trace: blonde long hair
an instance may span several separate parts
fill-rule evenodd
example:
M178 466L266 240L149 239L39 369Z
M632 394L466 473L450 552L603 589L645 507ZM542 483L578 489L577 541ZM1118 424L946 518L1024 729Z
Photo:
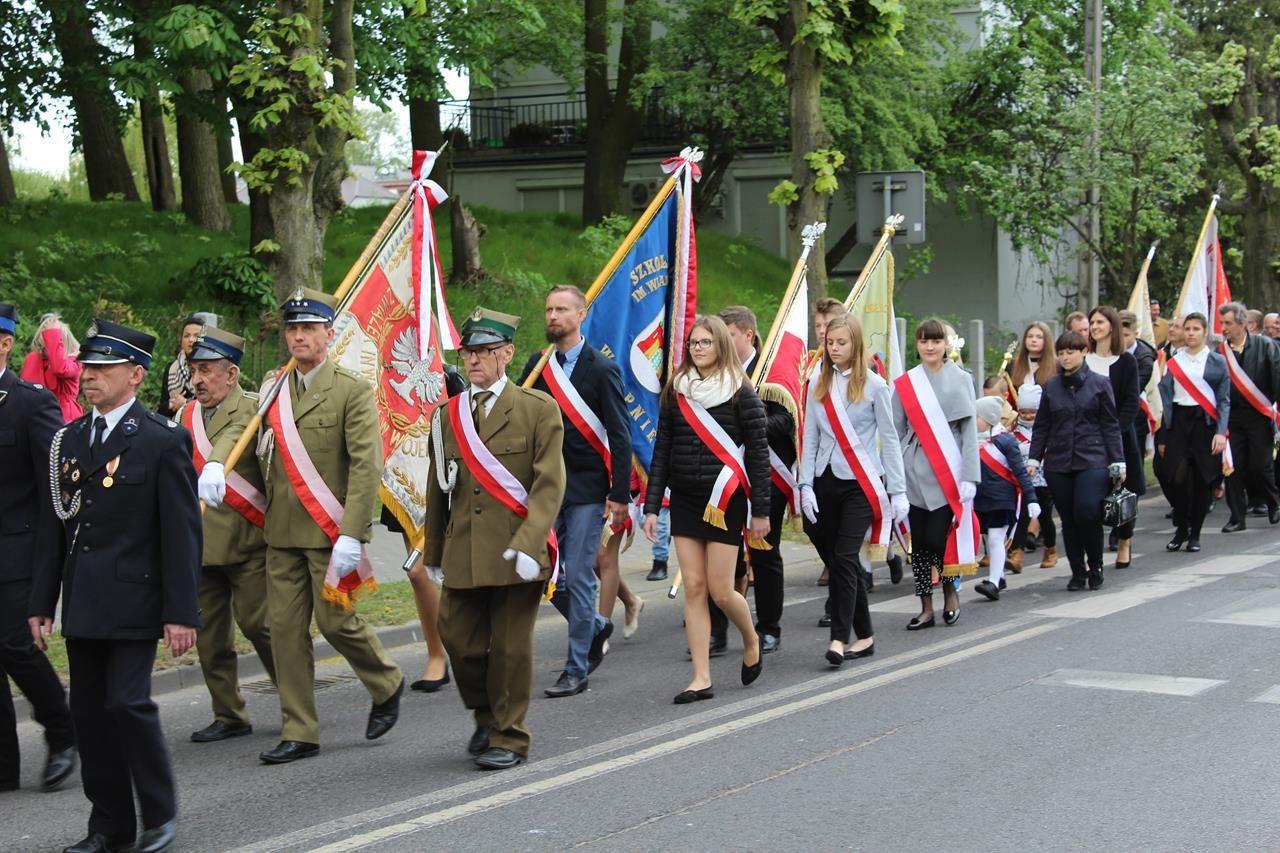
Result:
M701 328L710 334L713 342L712 348L716 355L716 361L712 369L713 374L722 381L728 381L739 387L747 378L740 363L726 324L717 315L699 315L689 329L690 339L696 329ZM704 379L711 376L703 376L694 363L686 338L685 357L678 368L674 371L663 392L664 398L669 400L674 393L674 386L680 378L690 373Z
M61 331L66 355L74 357L79 351L79 343L67 323L63 322L57 312L51 312L42 316L32 339L31 349L43 356L47 355L44 348L43 339L43 332L50 328L57 328Z
M1035 374L1035 384L1043 385L1056 374L1056 359L1051 345L1052 335L1050 327L1042 321L1033 321L1026 327L1019 343L1010 374L1015 386L1014 392L1023 385L1025 378L1030 371L1030 357L1026 345L1027 336L1033 328L1041 331L1043 342L1043 348L1039 357Z
M859 321L852 313L832 318L827 325L826 332L828 337L833 330L843 328L849 332L851 340L850 374L847 389L847 402L858 402L864 399L866 380L868 371L863 331ZM834 384L836 370L827 348L822 346L821 372L814 392L816 399L821 400L826 398Z

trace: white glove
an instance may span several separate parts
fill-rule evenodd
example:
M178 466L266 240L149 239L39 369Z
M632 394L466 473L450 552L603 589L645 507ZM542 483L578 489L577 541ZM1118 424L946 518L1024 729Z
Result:
M343 578L355 571L360 561L362 552L362 545L360 541L348 535L343 534L338 537L332 549L331 562L339 578Z
M893 516L895 521L903 521L908 518L910 506L905 494L894 494L890 498Z
M806 485L801 487L801 507L804 518L812 524L816 524L819 508L814 494L812 488Z
M960 481L958 490L961 503L969 503L976 497L976 484L969 481Z
M223 464L214 462L207 462L204 467L198 479L198 498L208 506L215 508L222 504L225 494L225 477Z
M515 559L516 572L523 581L532 581L536 580L541 571L541 567L534 558L524 553L508 548L503 553L503 558L509 560Z
M1028 517L1032 520L1037 519L1041 514L1041 508L1038 502L1032 502L1027 505L1027 511Z
M1127 467L1125 463L1121 462L1116 462L1109 465L1108 470L1111 477L1119 479L1126 477Z
M442 585L444 581L444 574L442 568L438 566L424 566L425 571L429 579L434 583L438 585Z

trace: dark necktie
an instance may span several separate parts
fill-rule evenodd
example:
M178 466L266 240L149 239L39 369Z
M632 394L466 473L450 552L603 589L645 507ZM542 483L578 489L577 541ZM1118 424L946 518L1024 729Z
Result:
M107 427L107 422L104 416L99 415L95 418L94 425L94 435L91 448L92 454L96 459L100 453L102 448Z
M482 429L487 415L486 408L486 404L493 395L492 391L485 390L476 392L473 396L475 406L474 411L475 422L478 430Z
M566 364L567 360L566 354L562 352L558 351L555 353L555 357L559 365L563 368Z

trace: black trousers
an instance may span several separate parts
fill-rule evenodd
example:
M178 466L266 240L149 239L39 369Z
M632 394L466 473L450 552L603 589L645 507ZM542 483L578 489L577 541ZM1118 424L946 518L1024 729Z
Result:
M828 470L815 480L814 491L819 507L817 531L832 559L829 575L829 592L832 622L830 629L830 640L850 643L851 631L861 640L873 635L859 552L873 518L872 508L857 481L838 478Z
M1280 502L1274 477L1273 448L1274 428L1269 420L1251 408L1240 410L1233 408L1229 420L1229 440L1236 472L1226 480L1226 497L1232 521L1245 521L1249 503L1264 503L1270 508L1275 508Z
M1036 501L1041 506L1041 513L1039 517L1042 544L1047 548L1056 548L1056 527L1052 517L1053 507L1053 495L1047 486L1035 487ZM1026 510L1026 502L1024 502L1021 514L1014 532L1012 545L1014 549L1024 549L1028 538L1028 528L1031 520Z
M136 834L135 792L139 803L144 828L154 828L176 817L176 793L171 765L156 706L150 697L151 677L157 646L156 640L136 641L102 640L69 638L66 643L71 673L71 706L81 758L83 788L92 805L88 831L101 833L113 840L132 839Z
M1110 489L1110 478L1107 467L1064 473L1046 472L1045 477L1062 521L1062 539L1073 576L1083 578L1087 570L1101 570L1103 565L1103 529L1101 517L1102 502Z
M757 621L755 627L757 633L781 637L780 621L783 609L783 563L780 546L786 509L785 497L777 487L771 484L770 533L764 540L771 546L770 550L747 549L744 543L740 548L734 579L745 576L747 569L746 561L749 557L753 574ZM708 595L707 599L713 640L726 640L728 623L727 617Z
M44 736L50 752L65 749L74 744L73 726L62 684L45 655L34 646L27 621L27 605L30 589L29 579L0 583L0 785L18 784L20 777L20 755L16 728L17 720L9 684L10 677L30 702L34 719L44 727Z

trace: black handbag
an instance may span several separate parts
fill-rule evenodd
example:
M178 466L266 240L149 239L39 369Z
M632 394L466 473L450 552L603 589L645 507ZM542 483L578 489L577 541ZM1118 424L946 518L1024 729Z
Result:
M1113 528L1135 521L1137 515L1138 495L1124 488L1123 484L1117 481L1114 485L1112 492L1105 497L1102 502L1102 522L1105 526Z

